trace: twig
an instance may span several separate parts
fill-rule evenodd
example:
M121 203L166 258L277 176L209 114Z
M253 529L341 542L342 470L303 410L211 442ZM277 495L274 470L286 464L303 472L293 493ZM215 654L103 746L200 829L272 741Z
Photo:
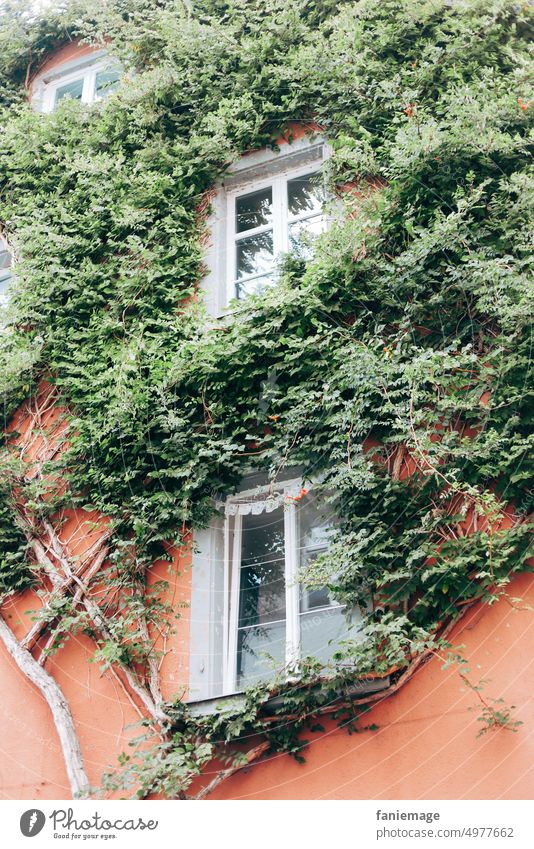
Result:
M245 763L241 762L234 765L223 770L216 775L209 784L204 787L196 796L192 797L195 800L201 800L211 793L218 785L231 776L242 769L249 766L254 761L258 760L263 754L267 752L270 747L269 741L265 741L248 751L245 755Z

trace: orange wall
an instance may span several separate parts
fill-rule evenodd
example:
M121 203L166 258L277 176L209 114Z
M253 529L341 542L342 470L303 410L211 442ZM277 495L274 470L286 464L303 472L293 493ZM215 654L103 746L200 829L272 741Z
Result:
M0 724L2 731L0 738L0 799L44 799L69 798L70 793L55 727L47 705L37 688L25 678L0 642ZM99 785L105 769L116 764L118 755L128 749L128 740L140 734L140 717L118 681L111 672L102 673L99 664L91 662L95 649L94 643L82 633L69 638L64 647L46 661L45 669L55 677L70 706L90 781L95 786ZM180 617L165 645L167 652L161 671L163 697L168 699L186 694L188 679L188 657L189 611L174 605ZM176 554L171 574L168 563L155 565L149 580L169 580L169 601L174 602L188 601L190 589L190 559L188 554L181 561ZM27 631L30 618L26 612L40 608L40 601L34 593L28 591L4 604L1 614L19 639Z
M509 595L523 598L517 610L503 600L490 608L478 606L464 619L453 638L455 645L464 644L474 683L488 678L483 694L517 706L516 717L524 722L516 734L501 729L477 738L479 708L475 694L465 688L454 668L444 671L436 659L425 665L397 694L374 707L362 724L377 723L379 731L349 735L331 722L325 723L326 734L306 734L312 744L305 750L306 764L300 765L286 755L278 755L244 770L220 785L213 799L335 799L532 798L534 787L534 662L531 649L534 630L534 613L525 606L534 606L534 576L524 575L514 579ZM0 741L0 799L68 798L68 786L55 730L46 704L36 689L25 679L0 645L0 676L2 737ZM127 746L127 740L138 731L126 727L139 719L115 680L88 661L93 647L85 636L75 636L47 666L62 687L71 706L91 781L98 785L102 773ZM188 626L187 616L179 625L181 632L173 645L163 676L168 697L186 682L180 673ZM18 611L28 610L32 602L26 593L15 608L4 609L13 628ZM183 599L187 592L189 570L184 567L176 583L176 598Z
M102 672L100 664L92 662L96 646L90 638L80 633L69 637L64 646L45 661L44 667L58 682L70 706L90 782L97 787L106 768L116 765L118 755L127 749L128 740L140 734L140 714L113 671ZM69 788L55 727L48 707L40 693L25 677L0 643L0 795L4 799L64 798L69 796ZM162 593L162 600L169 602L176 614L171 631L164 639L157 633L151 633L155 648L166 652L161 667L161 687L165 700L187 695L188 680L189 610L186 606L190 599L191 555L189 544L171 551L172 563L161 561L154 563L148 576L148 585L166 580L168 587ZM43 380L32 397L16 411L10 424L10 449L26 462L25 477L31 480L39 471L43 462L51 463L56 452L61 464L61 440L65 438L67 423L54 387ZM101 539L107 523L97 511L66 510L52 520L64 550L78 569L83 569L84 555ZM42 600L32 589L7 599L0 613L20 640L32 626L32 613L42 607ZM47 478L52 493L64 486L61 477L52 475L48 465ZM95 581L92 585L95 601L106 588ZM46 638L37 643L41 649Z
M515 579L508 590L511 597L521 597L518 611L502 600L491 608L478 606L467 615L451 638L455 645L465 644L464 655L470 662L472 684L483 678L490 679L481 692L486 697L503 698L507 704L517 705L516 718L524 721L516 733L500 729L477 738L479 709L476 695L465 687L454 668L444 671L439 660L433 660L425 666L395 695L374 707L362 720L362 725L377 724L379 731L349 735L332 723L325 723L326 734L305 734L312 744L303 752L307 762L302 766L283 754L236 774L218 787L211 799L531 799L534 792L534 658L532 651L534 632L534 576L524 575Z

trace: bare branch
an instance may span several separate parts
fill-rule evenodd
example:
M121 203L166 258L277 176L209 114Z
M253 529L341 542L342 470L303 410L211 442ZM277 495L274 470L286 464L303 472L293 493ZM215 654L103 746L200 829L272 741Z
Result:
M59 686L55 680L32 656L29 651L23 649L4 619L0 615L0 637L10 655L12 656L21 672L39 689L46 701L52 714L62 749L65 766L69 780L73 797L85 796L89 794L90 784L86 774L78 738L69 706Z

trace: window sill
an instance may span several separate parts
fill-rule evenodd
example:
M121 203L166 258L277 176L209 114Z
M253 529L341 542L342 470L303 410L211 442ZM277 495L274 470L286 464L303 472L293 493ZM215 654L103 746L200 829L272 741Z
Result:
M201 717L216 714L233 713L245 705L246 698L245 693L241 691L233 694L200 700L186 701L185 703L192 717ZM339 694L339 699L354 699L383 690L390 686L390 678L387 676L383 678L356 680L352 685ZM283 696L273 696L264 703L263 712L268 715L273 715L283 703Z
M245 705L245 696L243 692L210 698L185 702L190 714L194 717L208 716L217 713L228 713L233 712L241 707Z

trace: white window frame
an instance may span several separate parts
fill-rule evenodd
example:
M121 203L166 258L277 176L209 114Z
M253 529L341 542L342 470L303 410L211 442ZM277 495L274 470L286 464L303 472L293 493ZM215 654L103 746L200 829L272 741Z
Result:
M51 81L45 83L44 88L42 104L42 111L46 113L52 113L56 107L56 95L58 90L62 87L78 80L83 80L81 103L88 104L100 101L102 98L96 96L96 78L97 74L103 71L120 70L118 65L107 58L88 65L83 65L68 72L58 74L58 76Z
M324 138L318 134L309 134L291 142L282 144L278 150L263 149L247 153L231 165L223 179L216 186L211 201L211 211L207 221L208 236L204 255L206 274L199 286L204 295L208 316L220 318L228 313L230 301L234 301L233 309L242 309L247 299L235 302L235 239L235 197L251 193L273 184L279 178L286 180L301 174L310 174L321 171L324 164L331 156L332 150ZM328 213L325 217L325 230L329 223L331 206L329 200Z
M287 193L287 186L289 182L299 177L308 175L320 177L321 169L308 165L294 168L288 168L278 175L256 181L247 187L237 188L226 193L227 211L227 270L226 274L227 284L227 303L237 297L237 284L250 282L265 277L265 273L253 274L237 279L236 247L239 241L266 232L273 231L273 277L276 271L275 266L280 256L290 250L289 229L291 224L321 216L321 227L324 232L327 223L325 213L306 213L295 216L289 216ZM272 219L270 223L237 233L236 200L267 188L272 188Z
M300 562L297 505L301 503L302 479L292 479L278 484L262 486L243 491L227 499L224 506L224 527L223 566L224 570L223 593L223 619L222 650L223 662L222 695L229 695L237 692L237 667L242 537L242 514L255 511L253 505L258 506L258 497L264 496L263 503L271 501L273 510L283 506L284 516L285 645L285 667L289 675L296 672L301 655L301 617L304 612L300 608L301 585L298 580ZM314 611L319 613L327 609L343 609L344 605L332 602ZM316 544L315 550L325 550L325 545Z

